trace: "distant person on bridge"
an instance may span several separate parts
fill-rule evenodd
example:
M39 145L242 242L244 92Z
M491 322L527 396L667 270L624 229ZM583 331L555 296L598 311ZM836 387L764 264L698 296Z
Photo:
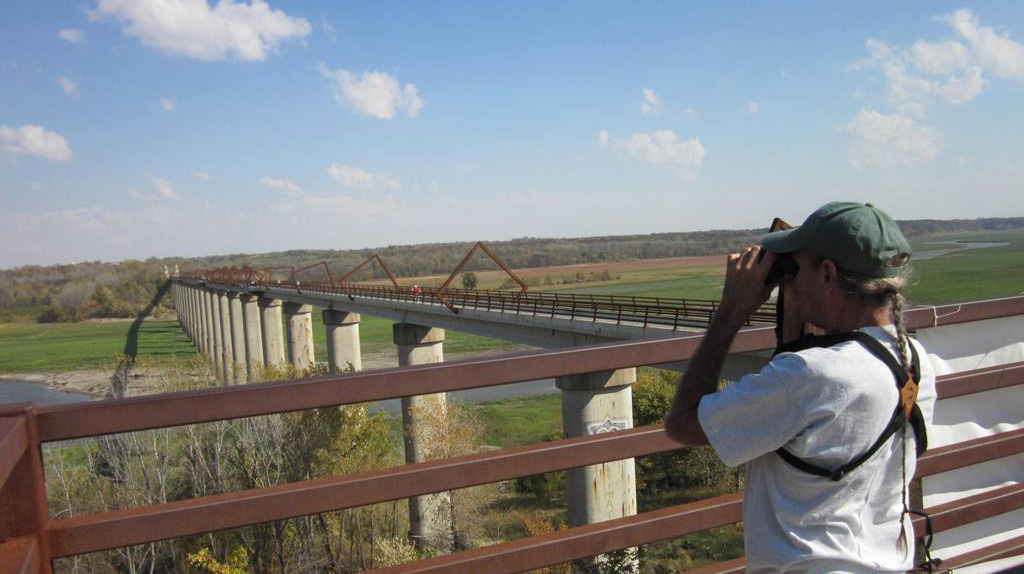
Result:
M747 462L744 501L744 529L748 573L904 573L913 567L913 533L909 513L908 486L916 467L915 453L926 445L925 422L930 422L935 398L935 374L921 345L907 337L901 316L911 248L893 220L873 205L836 202L820 207L799 227L767 234L759 245L728 256L721 305L679 386L665 426L670 438L687 445L710 444L722 460L731 467ZM760 371L718 390L719 377L731 342L747 318L769 298L774 282L769 273L777 259L791 263L784 275L784 339L772 360ZM825 335L800 337L805 323Z

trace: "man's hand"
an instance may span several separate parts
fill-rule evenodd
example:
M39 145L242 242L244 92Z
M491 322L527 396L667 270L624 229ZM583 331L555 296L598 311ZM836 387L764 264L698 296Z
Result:
M745 322L748 317L764 304L771 294L772 287L764 284L769 271L777 256L760 246L751 246L738 253L731 254L727 257L725 282L719 312L727 314L732 321Z

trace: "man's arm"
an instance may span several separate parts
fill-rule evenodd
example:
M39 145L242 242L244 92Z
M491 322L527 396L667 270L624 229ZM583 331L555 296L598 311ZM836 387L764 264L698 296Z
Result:
M766 301L771 291L770 287L764 286L764 279L774 260L774 254L768 253L761 257L761 247L751 247L740 253L728 255L725 285L723 289L722 300L705 336L691 360L675 395L665 426L668 436L682 444L693 445L708 444L708 440L698 420L698 409L701 399L704 395L716 392L720 374L733 339L748 317Z

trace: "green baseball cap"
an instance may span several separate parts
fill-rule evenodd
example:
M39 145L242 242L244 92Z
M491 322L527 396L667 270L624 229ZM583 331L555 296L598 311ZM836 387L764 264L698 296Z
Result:
M869 277L892 277L900 275L904 271L912 253L909 244L893 219L870 203L832 202L823 206L810 215L801 226L768 234L762 240L763 246L773 253L787 253L806 249L822 258L832 260L840 269Z

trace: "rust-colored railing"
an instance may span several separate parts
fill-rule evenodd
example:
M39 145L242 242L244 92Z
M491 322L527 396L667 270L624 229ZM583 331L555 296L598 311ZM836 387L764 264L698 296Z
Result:
M564 350L528 352L502 357L159 395L58 406L9 405L0 414L0 572L50 572L52 559L90 552L363 505L676 449L659 425L507 449L381 470L55 520L49 519L40 451L41 443L64 440L486 386L689 359L702 337L692 335L668 339L603 344ZM740 521L741 496L734 494L379 570L390 574L433 573L516 573L669 538ZM1014 431L928 451L919 462L919 475L928 475L1024 452L1024 431ZM936 532L1024 507L1024 485L1016 484L929 509ZM1024 314L1024 296L910 311L906 319L912 328ZM939 399L1024 384L1024 362L939 377ZM1024 540L1014 539L948 561L954 566L1024 553ZM771 327L742 330L731 350L741 352L769 349L775 344ZM740 560L703 567L700 572L734 572L743 567Z
M718 302L713 300L704 300L534 292L516 293L487 290L448 289L441 300L435 288L423 288L417 293L411 289L386 286L354 284L336 284L316 282L270 281L229 282L208 280L207 284L253 291L262 288L293 290L298 294L309 293L347 296L352 300L360 298L382 301L394 301L444 306L456 313L464 309L565 318L572 320L585 320L632 324L644 327L653 326L670 327L674 330L686 326L699 326L708 324L716 311ZM749 317L748 325L773 323L775 319L775 304L768 303Z

